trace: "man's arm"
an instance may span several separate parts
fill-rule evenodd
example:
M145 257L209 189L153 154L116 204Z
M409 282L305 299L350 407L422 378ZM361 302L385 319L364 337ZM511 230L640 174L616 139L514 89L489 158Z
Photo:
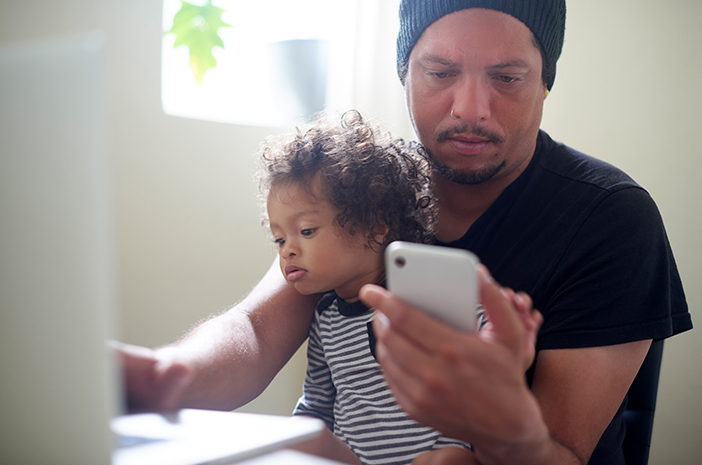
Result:
M120 355L130 409L138 410L170 410L187 407L229 410L239 407L259 395L307 337L318 296L305 296L296 292L283 278L276 261L252 292L240 303L230 310L202 324L177 343L154 350L117 343L114 345Z
M490 279L483 270L481 274L481 299L493 328L485 334L464 334L440 324L408 306L388 292L378 288L365 288L361 294L367 304L382 311L386 318L376 318L377 355L389 384L400 404L413 418L450 436L471 443L480 462L485 465L502 463L547 464L586 463L602 433L615 413L646 354L650 341L590 349L544 351L539 355L532 392L527 386L524 374L524 364L531 334L521 321L510 294Z
M579 463L587 463L602 434L613 418L632 382L641 366L651 344L651 340L643 340L630 343L610 346L575 349L543 350L539 354L531 390L539 402L544 420L548 426L552 440L565 447L579 459Z

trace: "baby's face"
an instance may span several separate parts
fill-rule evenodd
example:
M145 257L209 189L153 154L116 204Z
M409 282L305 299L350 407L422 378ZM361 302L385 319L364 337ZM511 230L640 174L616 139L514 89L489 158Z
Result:
M340 297L347 299L357 296L359 288L366 283L375 283L383 271L382 253L369 246L365 237L361 234L350 235L346 230L335 225L334 220L337 213L330 203L322 199L321 195L311 195L295 183L274 185L267 198L267 208L271 231L279 251L281 269L286 279L301 294L313 294L335 290ZM317 194L321 189L313 189Z

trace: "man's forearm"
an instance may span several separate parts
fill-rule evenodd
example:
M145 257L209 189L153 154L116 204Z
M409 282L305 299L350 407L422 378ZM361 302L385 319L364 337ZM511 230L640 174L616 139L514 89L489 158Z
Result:
M489 434L483 436L473 444L475 456L482 465L580 465L586 463L581 461L574 452L553 438L540 410L538 402L525 384L521 388L508 396L517 402L509 404L509 412L500 412L511 416L511 421L501 423L505 425L509 425L508 429L493 431ZM496 418L499 412L495 412Z
M157 350L157 357L166 360L166 364L173 362L183 363L192 369L192 379L184 390L178 406L229 410L245 404L260 394L307 337L317 296L304 296L298 293L284 281L275 263L261 281L243 301L227 312L202 324L177 343Z
M583 465L586 463L579 460L575 453L552 438L548 435L534 440L528 443L515 445L502 443L493 448L489 447L475 447L474 452L481 465Z

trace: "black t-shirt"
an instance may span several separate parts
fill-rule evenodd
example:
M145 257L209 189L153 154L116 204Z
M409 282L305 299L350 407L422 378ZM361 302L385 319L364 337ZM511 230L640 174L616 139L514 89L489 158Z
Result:
M472 250L500 284L529 294L545 318L537 342L537 349L576 348L618 344L646 339L662 339L692 328L682 285L659 212L649 194L619 169L553 141L545 132L540 131L534 157L527 168L471 227L461 239L444 245ZM623 434L622 405L594 453L590 463L624 463L620 453ZM534 366L527 374L530 382Z

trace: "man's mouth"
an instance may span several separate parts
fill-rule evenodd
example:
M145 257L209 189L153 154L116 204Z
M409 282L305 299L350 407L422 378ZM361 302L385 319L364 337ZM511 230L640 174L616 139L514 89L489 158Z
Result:
M488 138L475 136L468 136L459 135L448 138L450 139L465 143L470 143L475 144L492 142L492 140Z
M458 153L465 156L475 156L483 154L488 150L491 145L497 145L505 141L501 135L486 129L481 126L462 123L443 130L437 136L437 142L442 143L446 143Z
M498 134L487 130L479 126L472 126L464 125L452 127L441 132L437 135L437 142L454 141L457 143L461 143L473 145L487 144L492 143L497 144L504 142L504 138Z
M486 145L493 142L493 140L489 138L474 136L468 136L456 135L458 136L449 137L448 140L463 144L470 145Z
M475 155L483 152L493 141L489 139L477 137L468 137L456 136L447 138L447 142L456 150L460 153L467 155Z

